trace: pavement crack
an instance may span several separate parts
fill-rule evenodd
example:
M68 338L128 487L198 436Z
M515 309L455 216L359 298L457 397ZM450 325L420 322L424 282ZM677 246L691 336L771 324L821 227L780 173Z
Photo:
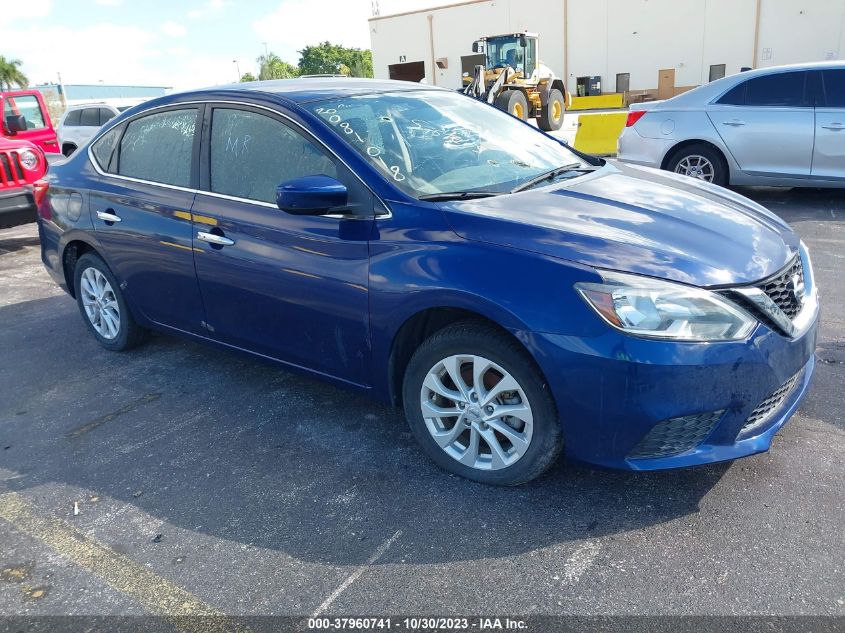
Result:
M90 421L85 424L74 429L67 433L68 438L76 438L89 432L125 414L135 410L140 406L157 400L161 397L161 393L150 393L128 403L117 410Z

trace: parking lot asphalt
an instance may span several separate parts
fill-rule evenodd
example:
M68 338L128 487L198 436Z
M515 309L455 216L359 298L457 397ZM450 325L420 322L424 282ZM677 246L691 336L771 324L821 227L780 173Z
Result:
M512 489L490 488L443 473L418 450L400 412L260 361L161 335L129 354L103 351L85 328L73 300L56 288L41 265L35 224L0 232L0 614L152 614L172 613L279 614L845 614L845 281L845 196L841 191L741 189L788 221L810 246L823 302L817 373L810 395L767 453L725 464L661 473L613 472L562 461L540 480Z

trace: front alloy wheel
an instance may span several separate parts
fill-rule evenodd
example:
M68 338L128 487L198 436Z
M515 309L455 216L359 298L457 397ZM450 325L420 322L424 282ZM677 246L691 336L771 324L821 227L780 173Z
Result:
M462 321L448 326L436 332L423 342L412 356L405 371L402 394L404 408L411 429L424 451L441 467L461 476L492 485L513 485L526 482L540 475L553 464L562 446L559 416L548 386L536 363L523 346L508 333L486 322Z
M429 370L420 394L421 412L427 428L433 439L450 457L469 467L481 470L498 470L512 465L522 457L530 446L533 432L533 414L525 391L508 372L489 359L475 355L454 355L440 361Z

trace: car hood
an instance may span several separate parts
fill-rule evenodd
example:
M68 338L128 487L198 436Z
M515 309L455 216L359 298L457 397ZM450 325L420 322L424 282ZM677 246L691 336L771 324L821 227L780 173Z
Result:
M798 249L798 238L787 224L761 206L729 190L667 172L609 161L605 166L585 176L521 193L473 200L442 203L447 220L455 232L465 239L527 250L599 268L635 273L700 286L722 286L755 282L780 270Z

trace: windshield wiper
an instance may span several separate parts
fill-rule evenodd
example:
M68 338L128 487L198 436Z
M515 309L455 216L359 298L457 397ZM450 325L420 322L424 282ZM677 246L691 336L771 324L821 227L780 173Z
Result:
M584 171L588 169L582 166L582 162L576 162L555 168L528 180L510 191L510 193L516 193L532 187L543 182L554 179L566 172L575 170Z
M425 201L440 201L461 200L483 198L501 195L501 192L479 191L455 191L453 192L446 192L422 195L417 199Z

